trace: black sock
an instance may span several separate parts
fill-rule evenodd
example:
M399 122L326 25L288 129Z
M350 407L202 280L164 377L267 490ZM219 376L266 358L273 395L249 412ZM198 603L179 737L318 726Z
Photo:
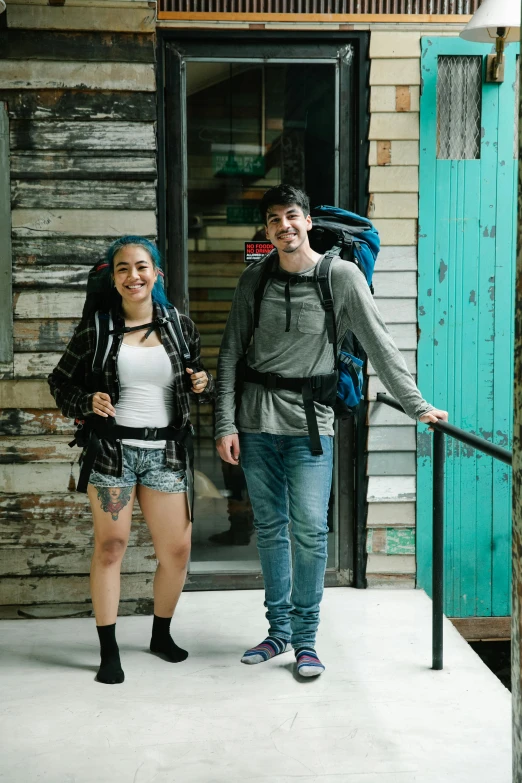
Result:
M124 682L124 674L121 665L118 646L116 642L115 632L116 624L101 626L96 626L100 642L101 663L96 678L97 681L107 684L116 684Z
M162 655L166 659L171 662L180 662L185 660L188 656L188 652L177 646L170 635L170 628L171 618L164 618L154 615L152 634L150 645L151 652Z

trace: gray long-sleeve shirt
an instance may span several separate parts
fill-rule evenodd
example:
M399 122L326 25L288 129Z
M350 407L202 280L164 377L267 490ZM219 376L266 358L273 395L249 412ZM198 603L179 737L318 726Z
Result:
M286 377L304 377L332 372L334 365L333 347L327 342L325 316L317 285L291 285L291 317L290 330L286 332L285 283L273 279L267 284L261 305L259 326L253 336L253 315L254 293L263 264L256 264L246 268L238 282L221 345L218 367L216 419L216 438L242 431L304 436L308 432L302 398L299 393L282 390L267 390L257 384L245 383L237 423L235 419L235 374L237 362L246 354L248 364L261 372L276 373ZM411 418L417 419L432 408L422 397L376 306L364 276L355 264L334 258L331 268L331 284L340 345L347 330L353 331L368 355L379 377L389 391L400 403ZM316 402L315 406L320 434L333 435L333 410ZM300 274L313 276L313 268Z

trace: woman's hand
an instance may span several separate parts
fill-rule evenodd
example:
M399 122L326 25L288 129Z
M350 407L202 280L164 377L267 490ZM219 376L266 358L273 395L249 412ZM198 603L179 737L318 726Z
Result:
M201 394L205 389L208 384L208 377L206 372L202 371L194 373L193 369L187 368L186 371L190 376L191 381L192 385L192 391L197 394Z
M115 416L115 410L111 403L110 395L100 392L96 392L93 397L92 402L92 408L94 413L103 417Z

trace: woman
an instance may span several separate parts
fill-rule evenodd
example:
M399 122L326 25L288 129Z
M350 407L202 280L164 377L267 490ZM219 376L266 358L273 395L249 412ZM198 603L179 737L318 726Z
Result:
M90 587L101 651L101 664L96 678L98 682L111 684L124 682L115 631L120 591L120 567L129 537L133 504L137 498L151 534L158 564L154 580L154 615L150 651L172 662L184 661L189 654L176 645L170 635L170 623L185 580L191 540L191 525L187 494L184 446L175 440L149 440L149 433L157 428L175 427L177 432L188 426L191 394L198 395L199 401L208 401L213 395L214 383L210 375L201 368L199 333L189 317L180 316L182 332L190 352L192 367L185 369L178 347L164 323L150 324L162 315L162 306L168 306L162 283L159 254L155 245L142 237L126 236L115 241L107 251L104 285L111 291L112 316L116 332L104 369L104 388L90 389L91 370L96 341L95 315L80 322L60 362L49 377L51 391L64 416L90 420L100 436L100 444L89 480L88 495L94 520L94 550L91 567ZM111 418L119 426L142 429L146 439L137 438L103 439L103 433Z

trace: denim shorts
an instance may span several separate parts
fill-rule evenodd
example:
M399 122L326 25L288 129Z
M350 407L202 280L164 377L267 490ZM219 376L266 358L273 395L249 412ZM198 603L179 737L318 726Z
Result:
M160 492L173 493L187 493L187 479L185 471L173 471L166 463L165 449L153 449L128 446L122 443L123 461L123 468L122 475L118 477L100 473L93 470L89 479L89 483L96 487L130 487L138 484Z

